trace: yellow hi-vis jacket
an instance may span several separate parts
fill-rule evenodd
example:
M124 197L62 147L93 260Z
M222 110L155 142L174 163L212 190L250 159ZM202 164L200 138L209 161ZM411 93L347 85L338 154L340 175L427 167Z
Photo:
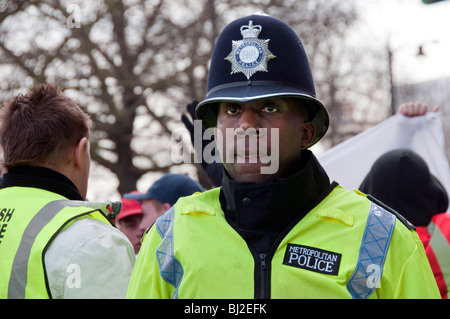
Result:
M273 252L259 256L250 250L245 241L226 221L219 200L220 189L216 188L205 192L180 199L174 206L159 218L146 235L134 268L127 293L127 298L251 298L261 295L272 298L441 298L422 245L415 231L407 228L392 214L364 197L336 186L327 197L314 208L287 233ZM259 290L269 292L262 295Z
M1 205L0 213L0 298L49 298L51 294L48 285L44 261L45 252L56 235L74 220L84 217L94 218L103 222L110 223L104 214L108 211L106 207L109 203L91 203L80 201L70 201L60 195L40 189L24 187L10 187L0 190Z

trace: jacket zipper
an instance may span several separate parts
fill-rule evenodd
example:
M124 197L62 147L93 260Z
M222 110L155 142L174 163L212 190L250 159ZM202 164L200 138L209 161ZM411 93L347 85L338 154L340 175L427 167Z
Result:
M259 293L258 291L254 292L256 293L255 298L258 299L266 299L270 298L269 294L270 288L270 279L268 275L271 272L268 269L266 261L267 254L259 254L259 283L258 281L259 287Z

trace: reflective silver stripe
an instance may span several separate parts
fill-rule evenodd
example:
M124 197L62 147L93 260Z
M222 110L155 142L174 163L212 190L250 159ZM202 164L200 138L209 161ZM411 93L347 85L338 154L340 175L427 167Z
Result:
M161 275L164 280L176 288L171 298L176 300L178 297L178 289L181 283L181 280L183 276L183 269L181 264L174 255L173 250L173 230L174 212L174 208L172 207L157 219L155 223L155 227L162 238L162 240L156 251L156 255Z
M51 220L57 213L67 206L67 200L56 200L58 201L53 201L45 205L31 220L27 226L23 235L14 259L8 288L8 298L12 298L21 299L25 298L25 290L27 282L27 277L28 263L32 247L36 238L39 233Z
M347 288L353 299L368 299L379 285L381 278L384 264L387 254L394 229L396 220L395 216L381 207L372 202L365 229L360 249L357 265L354 272L347 283Z
M8 298L15 299L21 299L25 298L25 291L27 280L28 263L32 247L37 236L44 227L65 207L80 207L80 206L92 208L96 210L101 210L105 213L108 205L117 205L116 203L108 202L103 203L79 201L72 201L63 199L50 202L43 207L41 209L31 220L27 226L23 235L18 249L13 262L8 288Z
M429 244L433 251L438 263L444 279L447 289L449 289L450 285L450 248L449 243L447 239L441 231L441 229L434 223L432 221L428 227L430 231L429 231L432 235Z

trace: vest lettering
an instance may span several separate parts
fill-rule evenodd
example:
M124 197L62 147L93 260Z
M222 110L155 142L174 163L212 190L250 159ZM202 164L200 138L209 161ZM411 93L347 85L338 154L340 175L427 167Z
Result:
M1 239L3 239L6 234L6 228L11 219L12 216L15 210L16 209L10 209L4 208L0 210L0 244L2 243Z
M0 245L1 243L1 239L4 238L4 235L6 231L6 228L7 224L4 224L0 226Z
M341 256L341 254L327 251L316 248L292 244L288 244L285 254L283 264L295 267L309 270L325 274L334 275L338 274Z
M15 209L11 209L3 208L4 209L0 210L0 222L4 222L5 223L9 222L11 218L13 213L14 213Z

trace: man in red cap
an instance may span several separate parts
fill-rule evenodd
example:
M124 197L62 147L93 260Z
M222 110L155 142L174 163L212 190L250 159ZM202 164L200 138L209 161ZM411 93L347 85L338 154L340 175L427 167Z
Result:
M204 190L202 186L196 181L192 179L187 175L183 174L173 174L169 173L164 175L160 178L150 187L146 193L142 193L135 191L123 195L123 199L139 201L142 205L142 220L139 226L141 235L154 224L155 220L175 204L180 197L187 196L197 192L203 192Z
M123 232L128 238L133 246L136 255L137 255L141 246L141 240L143 233L139 226L142 220L143 215L142 212L142 205L140 201L122 198L122 209L120 213L116 218L116 224L117 228ZM133 194L138 194L138 191L134 191Z

